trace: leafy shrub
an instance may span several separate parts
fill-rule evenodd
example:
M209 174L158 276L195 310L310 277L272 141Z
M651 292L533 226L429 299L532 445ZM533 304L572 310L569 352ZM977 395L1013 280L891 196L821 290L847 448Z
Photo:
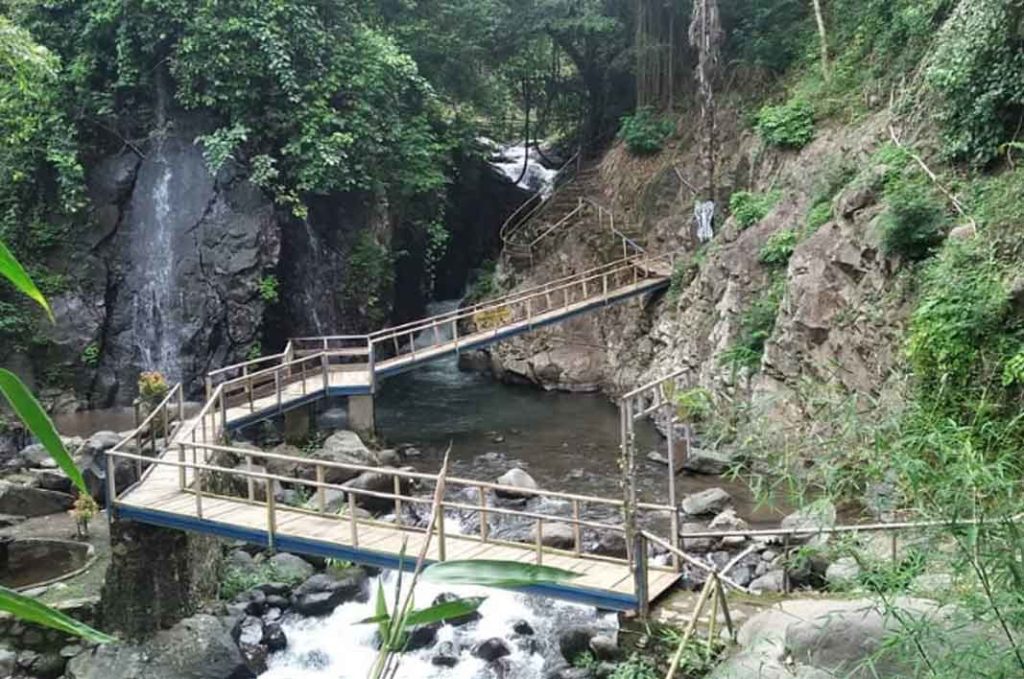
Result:
M279 299L279 288L280 284L278 279L274 274L270 274L261 278L258 282L258 286L259 294L262 300L269 303L276 303Z
M793 149L800 149L812 140L814 135L814 125L813 110L807 102L798 99L779 106L766 106L757 114L756 127L758 132L766 144L782 148Z
M246 568L230 567L225 571L220 584L220 598L226 600L232 600L240 594L260 585L271 582L284 584L290 587L300 584L302 578L290 572L283 572L267 560L254 567Z
M787 264L794 250L797 240L797 233L791 229L784 229L773 234L759 252L759 261L766 265L782 267Z
M619 664L611 675L611 679L660 679L660 675L652 663L647 659L634 652L627 660Z
M825 224L831 220L832 216L832 206L830 201L823 201L812 206L807 215L805 226L805 231L807 235L813 234Z
M676 394L675 401L677 413L680 419L690 422L702 422L714 412L714 402L710 392L705 389L698 387L686 390Z
M649 155L659 152L663 147L665 142L674 131L674 126L671 120L657 115L650 108L641 108L633 114L622 117L618 136L626 145L628 150L635 155Z
M676 301L679 297L686 286L694 279L698 268L697 264L693 259L684 257L677 262L674 266L671 277L671 282L667 294L669 301Z
M740 322L740 334L735 343L720 355L719 361L734 368L746 368L754 371L759 367L766 343L774 329L779 306L784 292L784 278L776 277L768 288L751 306L742 316Z
M394 286L394 258L387 248L376 241L372 233L363 231L348 257L348 266L343 284L343 292L346 303L356 313L365 318L368 325L372 327L379 327L387 318L390 312Z
M884 193L889 209L880 217L881 243L883 252L888 256L898 255L910 260L918 260L927 257L943 239L948 220L944 206L935 197L931 187L918 180L898 179L889 182Z
M762 194L757 194L745 191L740 191L732 194L730 198L730 212L742 229L748 228L765 217L778 202L781 197L781 192L773 191Z
M169 386L164 375L158 371L145 371L140 373L138 380L138 388L140 397L145 401L150 403L155 404L162 400L169 390Z

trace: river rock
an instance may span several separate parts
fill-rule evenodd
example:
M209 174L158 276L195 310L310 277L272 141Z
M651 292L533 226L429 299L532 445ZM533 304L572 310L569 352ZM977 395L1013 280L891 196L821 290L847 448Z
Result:
M268 650L263 644L264 632L263 622L259 617L248 616L238 621L232 632L232 636L237 644L244 660L251 671L257 675L263 673L266 669Z
M209 615L197 615L181 621L169 629L160 631L151 639L138 645L122 643L102 645L78 655L67 664L66 679L191 679L247 679L255 676L247 666L228 629L216 617Z
M680 527L681 548L687 551L704 552L712 549L715 544L715 539L706 537L694 538L686 537L693 533L708 532L708 525L700 522L683 522Z
M837 590L847 589L856 584L861 573L861 569L856 559L850 556L846 556L839 559L833 563L829 564L825 572L825 579L830 589Z
M106 451L96 448L88 447L76 457L76 464L82 473L83 479L91 495L99 502L105 502L106 498L107 474L107 460ZM116 489L119 494L138 480L138 468L135 461L122 458L113 458L114 473Z
M282 552L274 555L269 560L270 566L279 579L292 582L296 582L305 580L314 574L315 568L305 560L296 555Z
M309 616L321 616L330 614L338 605L352 601L368 601L368 576L361 568L351 568L344 571L329 574L325 573L313 575L293 591L291 599L293 610L300 615Z
M779 526L783 529L805 531L793 535L790 541L799 542L804 542L814 545L820 546L828 542L828 535L819 533L819 531L833 527L836 521L836 508L832 503L825 501L819 501L792 513L782 519Z
M715 516L709 524L709 529L729 532L742 531L747 530L749 526L746 521L739 517L734 508L728 508ZM721 539L721 543L724 548L737 547L743 545L748 539L743 536L728 536Z
M440 624L433 624L431 625L419 625L412 629L407 638L404 651L408 652L415 651L430 647L436 642L437 634Z
M16 667L17 656L16 652L6 648L2 648L0 651L0 676L9 677L13 675Z
M72 484L70 479L61 469L31 469L27 472L33 477L36 486L45 490L51 490L64 493L70 493Z
M589 646L590 651L597 660L612 662L619 660L622 656L622 652L614 638L607 635L597 635L590 639Z
M703 475L721 475L727 472L734 462L731 455L718 450L709 450L698 448L690 448L683 463L684 470Z
M539 487L536 481L526 472L520 468L513 468L501 476L497 480L497 484L513 488L520 488L526 490L537 490ZM521 493L510 490L496 490L495 494L499 497L507 499L515 499L535 497L535 494L527 492Z
M83 445L81 453L99 453L104 452L116 446L122 440L122 435L116 432L104 430L96 432L89 437Z
M512 629L515 634L522 636L532 636L536 633L533 628L527 620L518 620L513 624Z
M307 457L302 450L295 446L287 443L281 443L269 450L270 453L296 458L296 460L283 460L271 458L264 458L264 465L268 473L279 476L290 477L304 476L303 472L311 470L310 476L315 479L315 467L301 464L301 459ZM309 487L304 487L309 491Z
M367 471L362 473L342 485L347 489L360 490L386 494L395 494L395 477L391 474ZM395 505L394 499L369 496L357 493L355 499L357 506L372 512L386 512L393 509ZM399 478L399 484L400 494L407 495L411 488L411 481L407 478Z
M541 532L541 541L543 545L558 549L572 549L575 544L575 535L573 527L569 524L558 522L549 523L545 522L542 527ZM535 544L537 539L537 526L535 522L530 532L530 541Z
M594 554L619 558L626 558L627 554L627 550L625 536L623 533L615 531L606 531L599 534L598 541L590 551Z
M685 514L692 516L714 515L723 511L731 502L731 497L725 490L716 487L685 496L682 501L682 509Z
M783 569L773 569L751 581L748 587L753 593L773 593L782 592L784 588L784 579L785 577Z
M459 662L459 654L452 641L446 641L440 644L435 654L431 659L431 663L436 666L443 667L454 667Z
M72 506L73 500L70 495L63 493L20 485L0 480L0 513L19 516L32 517L47 515L66 511Z
M495 637L486 640L475 646L472 652L474 656L490 663L495 661L512 653L504 640Z
M41 468L49 468L51 469L59 467L56 462L42 443L35 443L27 446L21 450L18 456L22 467ZM82 439L78 437L61 437L65 449L72 453L78 449L83 443Z
M287 638L280 624L276 622L271 622L264 626L261 642L267 649L271 653L282 651L287 647Z
M558 639L559 649L564 659L571 663L575 661L581 655L590 651L590 640L596 636L595 630L589 627L583 626L571 626L560 632Z
M355 432L348 430L339 430L330 435L324 442L322 448L315 452L311 457L318 459L344 464L372 467L378 466L379 462L375 454L367 448L361 439ZM329 483L343 483L358 476L359 472L355 470L328 468L325 472L325 480Z

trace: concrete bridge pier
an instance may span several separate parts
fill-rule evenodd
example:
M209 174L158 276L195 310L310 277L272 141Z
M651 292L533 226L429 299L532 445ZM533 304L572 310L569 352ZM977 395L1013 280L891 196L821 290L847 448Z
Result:
M349 428L364 438L374 438L376 434L374 394L365 395L351 395L347 397L348 422Z

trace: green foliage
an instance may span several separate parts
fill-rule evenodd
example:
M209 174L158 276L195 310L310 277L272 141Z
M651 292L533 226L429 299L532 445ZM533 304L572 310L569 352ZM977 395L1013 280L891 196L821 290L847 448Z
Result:
M698 270L698 265L695 258L685 257L681 257L675 264L672 272L670 286L666 294L669 301L674 302L678 300L683 291L692 281L696 275Z
M969 402L977 388L994 388L996 380L1001 382L1004 366L1015 356L1020 344L1015 338L1020 330L1005 331L1010 317L1010 303L1001 267L988 247L973 241L950 243L932 265L924 271L920 301L911 319L907 347L908 355L917 383L930 402L955 403L965 398Z
M822 201L813 205L808 212L806 219L804 231L805 235L811 235L832 219L832 203L829 201Z
M765 345L773 332L780 302L784 292L785 282L783 277L775 277L766 290L753 303L740 319L740 333L735 343L719 356L720 362L735 369L744 368L752 371L759 369Z
M582 651L573 658L571 663L574 668L593 671L600 665L600 662L591 651Z
M115 638L78 621L55 609L49 607L30 597L18 593L5 587L0 586L0 610L4 611L13 615L18 619L34 623L54 629L60 632L82 638L92 643L103 644L115 642Z
M667 140L674 132L674 124L670 119L658 115L651 108L643 108L622 117L618 134L619 138L625 143L628 150L635 155L651 155L660 151Z
M627 660L619 664L611 675L611 679L660 679L661 675L657 671L653 664L646 658L636 653L632 653Z
M815 39L809 9L809 3L801 0L761 0L757 2L748 2L741 0L724 0L719 3L722 22L726 35L725 52L731 56L730 60L775 73L782 73L803 55L810 40Z
M978 0L970 3L960 3L938 37L936 51L929 60L925 76L928 83L939 96L942 105L939 118L944 130L946 152L949 157L981 165L989 163L999 151L1000 146L1019 131L1019 120L1024 111L1024 52L1022 48L1020 28L1024 15L1024 7L1020 3L1001 0Z
M499 287L496 276L496 262L489 260L484 262L476 273L475 277L466 296L466 300L470 302L476 302L495 297L499 292Z
M748 228L762 219L771 211L781 198L781 191L772 191L761 194L757 194L745 191L737 191L730 196L730 211L742 230Z
M260 562L254 567L230 567L225 570L220 583L219 595L221 599L231 601L240 594L260 585L270 582L278 582L292 587L301 583L302 577L295 572L280 570L270 560Z
M927 257L943 240L948 223L948 218L943 204L935 197L933 188L922 178L917 176L910 178L898 178L889 182L884 190L888 208L879 221L882 251L888 256L898 255L910 260L917 260Z
M95 342L91 342L82 350L81 359L84 365L93 368L97 366L99 362L101 354L100 346Z
M377 242L370 232L362 232L348 257L348 266L343 283L342 291L347 305L355 310L372 327L378 327L385 322L390 312L393 295L394 279L393 257L387 248Z
M795 99L781 105L763 107L757 115L756 128L765 143L771 146L788 149L800 149L814 138L814 113L812 108L806 101Z
M795 230L789 229L784 229L773 233L759 252L759 261L767 266L776 267L784 267L788 262L795 248L797 240L797 234Z
M711 393L704 388L696 387L675 394L676 413L681 420L692 423L703 421L713 413L714 403Z
M202 144L204 157L212 175L216 175L228 159L236 159L235 154L240 145L248 139L249 129L242 125L235 125L228 128L221 128L208 135L202 136L196 140Z
M19 291L39 304L53 321L53 314L48 302L19 262L0 240L0 275L8 281Z
M249 348L246 353L246 359L251 361L257 359L261 357L263 353L262 346L261 342L255 340Z
M276 275L272 274L268 274L260 278L258 282L258 289L260 298L265 302L272 304L279 302L279 292L280 282Z

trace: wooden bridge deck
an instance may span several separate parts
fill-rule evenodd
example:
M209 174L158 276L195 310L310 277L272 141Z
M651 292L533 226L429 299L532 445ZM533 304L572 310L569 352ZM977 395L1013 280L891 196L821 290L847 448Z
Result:
M293 341L283 353L214 371L208 379L208 400L196 418L182 422L181 387L171 392L179 399L176 417L169 396L126 441L148 434L154 442L152 456L126 452L123 442L108 453L108 494L116 516L153 524L260 544L270 548L341 559L386 568L413 568L414 557L400 558L400 554L417 555L428 536L422 528L402 524L402 508L426 502L407 488L413 483L440 484L439 476L386 468L372 468L221 446L228 430L331 394L372 395L377 380L465 350L473 349L668 286L672 259L627 259L490 302L361 337L310 338ZM580 505L603 505L621 511L622 501L538 490L533 492L572 507L572 516L503 507L486 502L489 491L509 490L488 482L444 477L445 486L476 487L480 505L468 506L445 498L440 508L475 513L481 526L480 535L453 534L442 526L430 537L428 560L474 559L531 562L560 567L581 575L571 582L528 588L534 593L615 610L636 610L642 596L650 602L669 589L680 576L672 567L645 567L640 592L634 567L625 559L587 554L582 548L581 531L624 532L623 526L580 519ZM490 535L489 516L512 515L542 536L544 524L570 524L575 537L572 550L502 540ZM361 490L324 480L330 471L346 473L347 479L368 471L393 479L393 492ZM144 472L139 483L118 496L113 485L112 463L115 457L132 459ZM265 490L276 483L304 486L314 497L305 507L278 506L273 493ZM394 504L394 523L358 517L357 504L369 498ZM264 471L265 460L276 457L307 470L301 478L275 476ZM157 452L154 432L162 419L165 430L177 418L179 422L167 449ZM239 467L226 467L215 464L223 451L243 462ZM347 504L342 512L328 510L327 493ZM225 479L232 489L243 488L222 494ZM656 511L672 511L668 507L652 506Z

